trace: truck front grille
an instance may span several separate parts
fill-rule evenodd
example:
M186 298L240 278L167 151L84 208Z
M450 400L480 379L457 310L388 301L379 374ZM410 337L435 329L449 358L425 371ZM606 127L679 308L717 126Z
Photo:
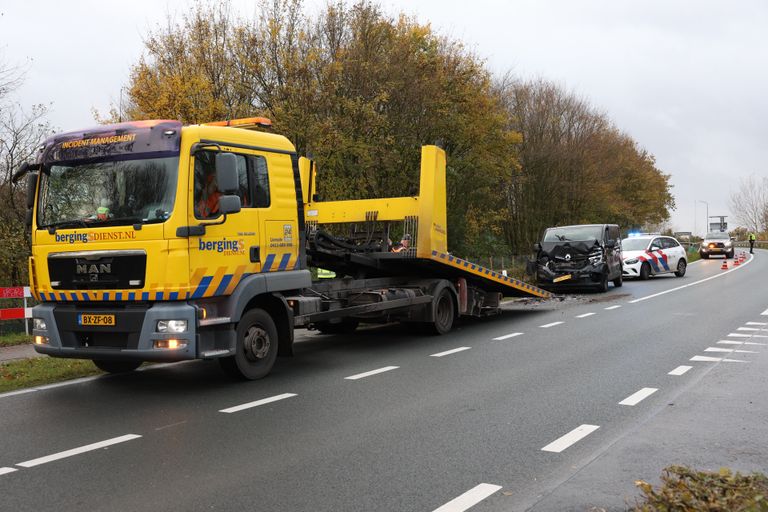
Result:
M53 289L72 290L107 289L135 289L144 287L147 257L145 251L87 251L88 252L54 253L48 257L49 276Z

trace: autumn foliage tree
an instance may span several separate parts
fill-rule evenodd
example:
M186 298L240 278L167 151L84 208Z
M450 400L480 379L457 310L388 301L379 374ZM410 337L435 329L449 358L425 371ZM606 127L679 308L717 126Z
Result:
M131 69L128 118L172 118L191 123L264 114L273 119L275 131L290 137L300 153L312 153L320 168L320 192L324 199L379 197L407 195L417 193L420 145L440 142L448 156L448 217L450 249L459 254L477 256L526 252L544 226L572 222L617 222L625 225L666 218L672 203L667 177L654 167L653 158L586 103L545 82L527 83L494 79L481 59L465 49L460 42L443 37L407 16L391 16L369 1L330 4L313 18L306 15L301 0L262 1L259 14L250 20L234 15L228 3L197 4L177 22L170 19L147 36L145 56Z

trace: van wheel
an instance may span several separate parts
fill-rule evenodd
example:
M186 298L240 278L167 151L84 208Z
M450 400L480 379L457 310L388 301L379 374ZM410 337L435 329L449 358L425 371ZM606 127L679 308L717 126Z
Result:
M623 284L623 275L621 272L617 278L613 280L613 286L617 288L622 286Z
M604 293L608 291L608 274L607 272L603 274L602 274L600 282L597 288L597 292Z
M126 373L132 372L142 364L142 361L124 361L104 360L94 359L92 361L96 367L105 372L113 374Z
M679 277L683 277L685 275L687 267L687 263L684 259L680 259L677 266L677 271L675 272L675 276Z
M453 296L448 288L444 288L433 301L433 305L434 321L429 324L430 330L433 334L440 335L447 333L451 330L454 322L455 313L455 309Z
M644 262L641 267L639 275L640 280L646 280L649 278L650 274L651 271L650 266L647 262Z
M271 370L275 362L278 350L278 339L276 326L268 313L261 309L256 308L246 312L238 323L236 331L236 352L234 356L219 359L220 364L225 373L236 379L243 380L255 380L265 377Z

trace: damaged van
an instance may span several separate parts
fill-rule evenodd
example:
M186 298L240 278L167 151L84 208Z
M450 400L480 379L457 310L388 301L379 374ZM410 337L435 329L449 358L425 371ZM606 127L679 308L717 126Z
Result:
M536 279L537 285L543 288L552 290L572 287L593 288L601 292L607 292L609 280L617 287L622 286L622 260L620 231L617 224L589 224L546 228L541 242L535 244L536 258L528 268Z

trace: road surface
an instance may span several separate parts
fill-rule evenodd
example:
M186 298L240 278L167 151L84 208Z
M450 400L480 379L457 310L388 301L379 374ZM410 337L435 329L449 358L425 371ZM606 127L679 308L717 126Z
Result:
M764 419L768 403L740 403L768 373L768 254L760 252L745 265L723 272L719 258L690 264L686 277L660 276L645 282L629 282L604 294L585 294L562 301L513 303L497 318L466 322L447 335L435 337L412 334L403 326L387 326L345 335L301 335L294 358L280 359L271 375L260 382L234 383L224 378L215 363L196 362L165 366L124 376L100 377L62 386L0 396L0 511L82 510L423 511L587 510L592 505L621 511L636 478L654 478L666 464L689 461L766 470L767 449L749 439L765 439ZM702 456L698 440L707 440L714 462Z

